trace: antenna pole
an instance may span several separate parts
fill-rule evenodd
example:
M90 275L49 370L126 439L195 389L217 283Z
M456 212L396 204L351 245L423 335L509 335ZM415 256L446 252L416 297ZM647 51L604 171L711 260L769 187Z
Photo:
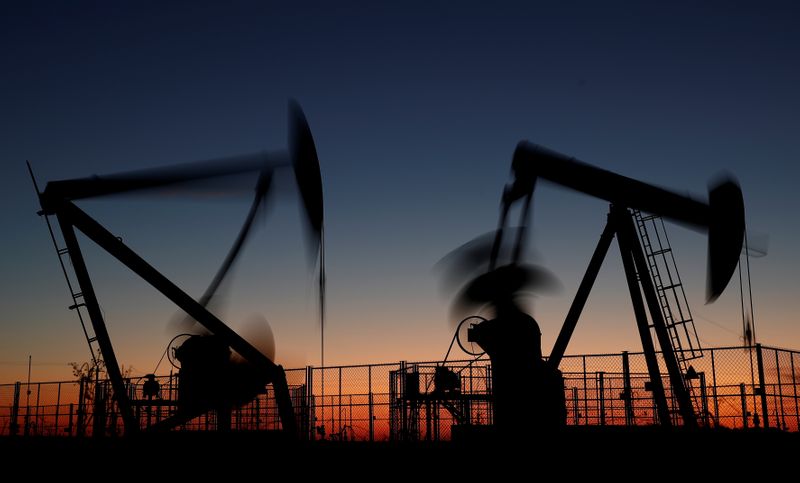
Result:
M38 195L40 194L39 187L38 189L38 184L33 173L31 164L27 159L26 161L26 165L34 187Z

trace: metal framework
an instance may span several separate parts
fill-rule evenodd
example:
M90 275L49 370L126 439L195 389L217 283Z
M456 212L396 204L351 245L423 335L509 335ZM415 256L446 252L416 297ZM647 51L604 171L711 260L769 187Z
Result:
M56 215L81 291L80 295L89 315L95 339L98 343L127 434L136 433L139 429L126 388L95 292L76 236L75 229L80 231L100 247L147 282L212 333L220 337L233 349L269 376L275 390L283 429L295 435L295 421L285 375L282 367L273 362L157 270L94 219L67 199L49 199L46 192L39 195L42 208L40 214L45 216Z

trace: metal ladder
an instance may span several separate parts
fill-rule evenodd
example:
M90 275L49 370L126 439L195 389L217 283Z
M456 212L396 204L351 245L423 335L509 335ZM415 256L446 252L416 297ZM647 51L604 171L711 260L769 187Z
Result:
M647 261L674 352L683 374L687 374L689 366L688 361L702 357L703 353L672 251L663 220L659 215L644 215L638 210L632 210L638 232Z
M65 258L71 266L71 260L68 248L64 248L60 247L48 215L42 212L37 213L45 219L52 242L58 256L60 266L64 275L73 303L68 308L76 312L89 347L94 367L99 369L98 358L98 354L100 354L97 338L91 331L91 326L87 327L82 310L86 308L83 298L83 293L74 289L75 284L71 281Z
M36 213L44 218L55 250L73 302L68 308L76 312L89 347L93 365L99 370L98 357L100 353L96 335L88 329L81 309L86 307L83 298L83 293L74 289L74 285L71 280L64 259L68 258L71 267L72 263L68 248L64 248L60 247L51 223L49 219L49 215L42 210ZM38 199L40 198L41 193L30 163L26 161L29 174ZM97 344L96 348L93 344Z

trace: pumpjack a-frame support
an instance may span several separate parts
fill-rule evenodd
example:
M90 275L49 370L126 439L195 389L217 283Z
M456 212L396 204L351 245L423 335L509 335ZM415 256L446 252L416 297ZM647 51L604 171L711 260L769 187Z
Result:
M668 374L672 391L678 405L678 411L685 427L695 427L697 423L690 395L678 362L658 300L657 294L644 253L637 237L631 212L627 207L612 203L605 227L565 319L548 361L554 369L559 366L607 253L615 236L618 242L623 266L650 379L650 386L656 406L659 421L662 426L672 426L672 421L656 352L650 328L654 329Z
M296 435L296 423L284 370L254 347L127 246L118 238L68 199L44 199L44 193L40 193L41 215L55 215L58 221L93 329L102 355L124 426L126 434L138 433L139 429L114 350L77 238L75 228L147 282L212 333L222 339L234 350L269 376L274 388L280 418L283 430L290 435Z

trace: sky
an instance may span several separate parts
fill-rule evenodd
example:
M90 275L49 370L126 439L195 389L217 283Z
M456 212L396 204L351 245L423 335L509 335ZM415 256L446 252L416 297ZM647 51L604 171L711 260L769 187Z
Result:
M673 190L705 196L708 181L722 172L735 174L744 192L748 227L755 238L768 239L768 256L751 260L754 313L760 343L800 349L798 243L800 99L798 7L791 2L239 2L7 2L0 4L0 150L3 235L0 242L0 383L26 379L28 355L33 361L32 379L69 379L69 363L89 360L89 354L44 223L24 161L31 161L38 183L287 147L286 104L293 97L302 104L316 141L324 183L328 285L326 364L441 359L452 337L448 298L433 267L449 251L494 227L515 144L524 138L601 167ZM254 313L268 318L277 340L277 361L290 368L320 364L315 280L303 246L303 227L291 172L280 172L269 210L247 247L215 313L235 328ZM248 196L225 199L174 199L137 197L84 200L77 204L190 294L199 297L223 259L248 211ZM548 354L605 222L606 203L541 182L536 191L528 259L556 273L563 287L558 293L536 298L531 311L543 330L543 351ZM174 332L168 326L178 309L84 237L80 240L119 360L135 374L152 373ZM616 246L612 246L569 348L568 353L636 352L640 346ZM736 279L713 305L705 305L706 236L669 223L670 237L701 341L708 346L738 345L741 333L740 296Z

